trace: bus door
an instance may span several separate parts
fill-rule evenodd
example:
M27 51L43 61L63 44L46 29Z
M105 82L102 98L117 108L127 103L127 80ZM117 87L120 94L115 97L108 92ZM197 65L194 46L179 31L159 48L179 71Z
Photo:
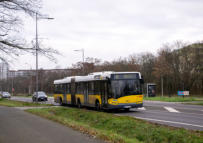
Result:
M88 83L86 81L84 84L84 102L87 106L88 102Z
M63 93L63 103L67 103L66 90L67 92L67 84L63 84L62 87L63 91L62 95Z
M75 105L75 92L76 88L75 85L76 87L75 82L75 78L71 78L71 104L74 105Z
M107 95L108 97L107 90L107 82L106 81L102 81L101 84L101 96L102 104L104 107L107 103L108 98Z

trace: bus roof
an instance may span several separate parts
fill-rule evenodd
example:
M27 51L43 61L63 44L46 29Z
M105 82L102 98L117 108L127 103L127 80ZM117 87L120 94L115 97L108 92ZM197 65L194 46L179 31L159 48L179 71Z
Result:
M74 79L76 83L77 82L93 81L98 80L106 80L111 77L112 74L124 74L137 73L139 74L139 78L141 79L141 75L140 72L117 72L109 71L106 71L102 72L97 72L91 73L85 76L74 76L66 77L62 79L56 80L55 79L54 84L58 84L71 83L71 79Z

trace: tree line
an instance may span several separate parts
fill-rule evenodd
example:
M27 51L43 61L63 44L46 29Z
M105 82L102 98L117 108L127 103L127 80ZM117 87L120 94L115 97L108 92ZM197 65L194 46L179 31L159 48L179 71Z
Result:
M199 95L203 96L203 43L201 42L196 43L192 44L185 44L181 42L177 42L172 44L166 44L155 54L149 52L140 54L133 54L123 58L121 57L115 60L111 61L102 61L96 58L86 58L85 62L79 62L71 66L71 68L65 69L60 72L55 71L45 72L43 69L39 70L39 79L41 79L39 82L39 90L42 90L48 93L53 93L53 80L60 79L69 76L82 75L86 75L92 72L109 71L140 71L144 78L145 83L155 83L157 86L157 93L160 94L161 92L161 80L163 80L164 95L170 96L176 94L178 90L185 90L190 91L190 94L195 95ZM35 76L22 77L18 77L4 81L4 87L10 89L11 85L13 84L16 93L32 93L35 89Z
M171 44L164 44L162 48L155 54L149 52L140 54L133 54L123 58L121 57L111 62L106 61L102 62L100 60L92 58L88 58L84 64L80 62L72 66L76 69L78 69L76 75L80 75L83 69L86 75L91 72L106 71L140 71L144 77L145 83L156 83L157 87L157 93L161 93L161 80L163 80L164 93L169 96L176 94L178 90L185 91L185 90L190 91L191 94L198 95L203 95L203 42L199 42L191 44L188 44L178 41Z

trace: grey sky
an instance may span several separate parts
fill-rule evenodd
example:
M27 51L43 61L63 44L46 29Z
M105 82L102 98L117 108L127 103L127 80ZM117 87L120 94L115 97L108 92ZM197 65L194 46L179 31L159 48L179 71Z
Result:
M203 40L203 0L73 0L59 0L57 1L43 0L43 7L42 12L56 18L52 21L42 20L39 23L39 33L44 45L52 47L59 50L62 54L62 56L57 56L58 63L56 64L48 61L46 58L40 57L40 67L47 68L54 68L58 65L62 68L70 67L72 64L82 60L81 53L72 51L75 49L85 48L85 57L93 57L109 61L121 57L125 57L133 53L150 52L156 53L163 43L167 42L171 43L177 40L182 40L188 42L193 42ZM24 55L18 61L11 66L16 69L33 68L35 67L35 60L33 56ZM33 19L26 17L24 24L25 37L29 40L33 39L35 35L35 27Z

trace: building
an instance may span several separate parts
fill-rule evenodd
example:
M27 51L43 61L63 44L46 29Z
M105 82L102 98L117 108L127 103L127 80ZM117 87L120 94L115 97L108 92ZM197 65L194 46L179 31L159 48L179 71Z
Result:
M9 71L9 67L8 63L5 62L1 62L0 65L0 80L7 79L8 77Z
M18 71L13 70L9 70L8 78L9 76L9 78L18 77L24 77L35 76L35 70L16 70Z
M9 70L7 77L8 75L8 78L21 77L26 77L35 76L36 74L36 70L32 70L32 69L30 70L16 70L18 71L13 70ZM75 69L40 69L39 68L38 73L43 72L44 74L55 73L61 74L64 73L65 75L69 75L70 76L74 70Z

